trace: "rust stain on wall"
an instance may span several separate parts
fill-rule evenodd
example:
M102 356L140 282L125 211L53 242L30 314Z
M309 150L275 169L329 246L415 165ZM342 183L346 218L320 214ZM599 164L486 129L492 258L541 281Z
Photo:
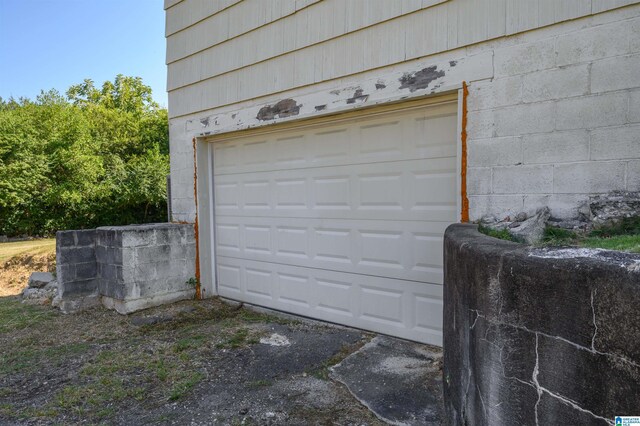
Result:
M194 197L196 210L195 213L194 229L195 237L195 250L196 248L195 257L195 268L196 288L195 299L199 300L203 298L200 280L201 275L200 272L200 262L199 243L198 220L198 204L197 181L197 164L196 143L196 138L192 138L193 150L194 172Z
M461 222L465 223L469 221L469 203L467 191L467 130L466 132L467 124L467 106L468 88L467 83L463 81L462 115L461 124L461 201Z

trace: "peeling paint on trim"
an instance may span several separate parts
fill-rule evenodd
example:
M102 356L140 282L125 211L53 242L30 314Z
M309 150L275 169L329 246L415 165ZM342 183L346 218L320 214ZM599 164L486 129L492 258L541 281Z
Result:
M367 79L355 85L351 82L338 88L334 87L317 92L293 96L289 95L282 98L234 110L212 114L210 111L201 115L192 115L184 124L186 133L191 137L210 136L273 125L294 120L308 119L350 111L356 109L429 96L459 89L462 81L470 79L484 79L493 77L493 54L484 52L473 56L460 57L454 61L447 60L434 63L416 62L410 64L411 68L397 69L393 72ZM401 78L408 75L424 76L430 81L425 86L426 80L422 79L411 87L402 87ZM260 111L268 112L282 101L287 101L287 107L295 106L295 114L288 107L284 113L260 114ZM203 128L202 119L208 119L209 127ZM424 69L434 71L425 74Z

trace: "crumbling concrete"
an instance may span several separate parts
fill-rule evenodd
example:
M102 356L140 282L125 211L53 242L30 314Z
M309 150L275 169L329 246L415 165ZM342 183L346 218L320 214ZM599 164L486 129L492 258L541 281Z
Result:
M41 305L52 304L58 293L58 284L53 274L46 272L33 272L30 277L28 283L28 287L23 290L22 295L22 302L26 304Z
M602 226L613 225L625 218L628 218L640 215L640 192L628 192L617 191L604 195L590 196L589 207L590 218L596 226Z

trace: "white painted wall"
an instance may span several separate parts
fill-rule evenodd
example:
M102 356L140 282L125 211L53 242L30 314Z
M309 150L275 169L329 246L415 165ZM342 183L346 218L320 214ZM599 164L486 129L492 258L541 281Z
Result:
M419 0L415 1L361 0L318 0L244 1L167 0L167 49L171 151L173 220L195 220L192 138L336 112L413 97L435 94L457 88L463 80L469 83L468 127L469 163L468 186L472 220L488 214L500 216L549 204L555 216L572 216L577 205L589 195L617 189L640 190L640 6L634 1L610 0ZM294 99L300 107L298 115L264 120L256 119L259 109L284 99ZM400 79L431 66L440 75L425 88L414 90L402 86Z

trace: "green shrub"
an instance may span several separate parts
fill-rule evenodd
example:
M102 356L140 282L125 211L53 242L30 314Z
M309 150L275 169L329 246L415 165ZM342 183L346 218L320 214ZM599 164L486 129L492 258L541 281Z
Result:
M56 91L42 92L36 99L0 100L0 215L0 234L12 236L20 234L47 235L61 229L91 228L102 225L117 225L161 221L166 221L166 176L169 171L167 111L152 101L150 88L142 83L141 79L119 75L113 82L106 81L100 90L89 80L71 87L64 97Z

